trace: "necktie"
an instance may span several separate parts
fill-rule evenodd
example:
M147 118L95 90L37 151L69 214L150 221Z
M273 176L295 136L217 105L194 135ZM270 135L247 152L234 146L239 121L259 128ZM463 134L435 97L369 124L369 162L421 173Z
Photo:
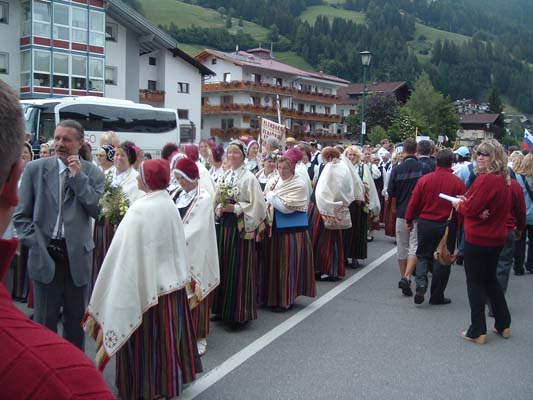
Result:
M64 202L67 188L66 183L66 179L69 175L69 170L67 167L60 175L60 179L59 202L59 209L58 230L56 236L59 239L63 238L63 216Z

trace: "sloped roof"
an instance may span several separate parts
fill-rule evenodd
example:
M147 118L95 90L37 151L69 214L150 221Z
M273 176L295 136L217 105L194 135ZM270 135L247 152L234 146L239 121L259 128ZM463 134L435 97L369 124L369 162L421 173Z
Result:
M245 51L241 51L230 53L218 51L210 49L206 49L197 55L196 54L195 59L202 61L209 57L215 56L230 62L232 62L236 65L252 67L299 76L330 81L338 84L345 85L349 84L349 81L343 79L335 76L318 72L305 71L280 62L274 59L267 59L259 57L251 53Z
M366 93L393 93L402 87L407 85L406 81L395 81L391 82L368 82L366 85ZM358 96L362 96L363 92L363 83L353 83L346 87L340 88L338 91L338 95L341 97Z
M476 114L460 114L460 124L494 124L500 116L500 114L484 113L480 113Z

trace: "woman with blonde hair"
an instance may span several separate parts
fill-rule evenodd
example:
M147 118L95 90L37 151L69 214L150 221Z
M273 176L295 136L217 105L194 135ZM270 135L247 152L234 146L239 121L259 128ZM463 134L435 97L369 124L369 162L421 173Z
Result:
M479 175L475 180L465 196L461 196L454 204L455 209L464 216L464 232L465 236L464 253L464 261L468 295L471 312L471 326L461 334L464 339L479 344L484 344L486 340L486 332L485 305L488 297L491 304L495 319L494 332L505 338L510 337L510 330L511 316L505 298L504 293L497 280L496 270L500 253L507 239L507 232L506 223L511 205L511 197L510 180L507 165L507 158L501 145L495 140L488 140L482 142L476 149L477 161L475 169Z
M533 154L530 153L521 159L516 155L513 159L518 160L519 166L515 169L517 182L521 185L524 195L526 206L526 228L521 238L515 243L515 252L514 273L519 276L524 275L524 260L525 262L525 268L531 273L533 273L533 188ZM526 257L526 240L530 240L527 252L527 260ZM517 151L510 155L512 158L514 153L521 153Z

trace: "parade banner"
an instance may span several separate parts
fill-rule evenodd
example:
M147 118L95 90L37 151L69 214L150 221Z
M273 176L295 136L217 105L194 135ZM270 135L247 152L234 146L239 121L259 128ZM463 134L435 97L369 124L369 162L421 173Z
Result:
M286 127L282 124L275 122L265 118L261 118L261 123L260 140L262 144L268 137L273 136L279 140L280 144L283 144L285 140L285 133Z

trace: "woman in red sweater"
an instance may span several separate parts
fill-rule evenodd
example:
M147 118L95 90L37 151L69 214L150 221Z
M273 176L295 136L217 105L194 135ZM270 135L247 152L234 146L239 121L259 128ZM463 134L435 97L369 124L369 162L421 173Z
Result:
M476 169L479 174L466 195L454 204L459 213L464 216L464 227L465 239L464 258L468 295L471 312L471 324L467 331L462 333L463 339L483 345L486 341L485 307L487 296L494 307L495 321L494 332L505 338L509 338L511 318L503 292L497 281L496 270L499 255L506 240L506 222L511 202L510 180L508 173L506 155L500 144L494 140L489 140L481 143L477 148L477 165Z

